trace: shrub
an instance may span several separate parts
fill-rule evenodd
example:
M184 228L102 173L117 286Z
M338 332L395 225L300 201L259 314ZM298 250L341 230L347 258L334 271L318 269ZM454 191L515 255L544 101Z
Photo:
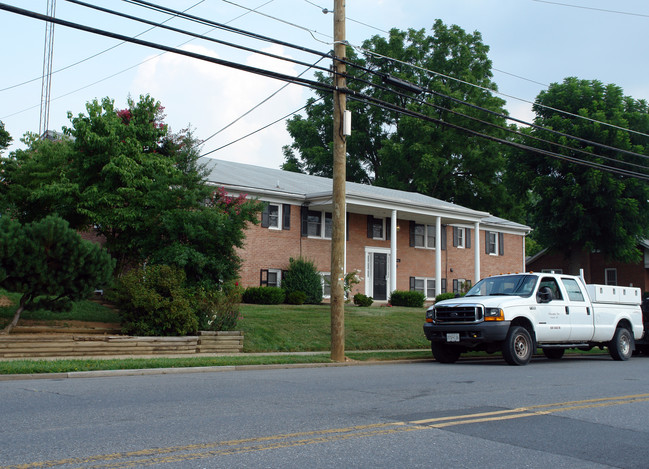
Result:
M282 280L282 286L287 294L291 292L298 291L304 292L306 296L305 304L321 304L323 295L322 279L313 261L302 258L295 259L291 258L289 261L289 267Z
M293 291L286 294L285 302L288 304L295 305L301 305L305 303L307 297L305 293L301 291Z
M443 300L452 299L456 297L456 294L451 292L446 292L448 293L443 293L436 296L435 298L435 302L441 301Z
M374 299L366 295L359 293L354 295L353 299L353 303L358 306L364 307L368 307L372 305Z
M400 306L422 308L425 300L425 296L423 292L415 291L401 291L397 290L391 293L389 303L393 306Z
M236 283L223 285L218 289L211 289L199 288L195 290L193 299L195 312L198 318L200 330L223 331L231 331L236 329L240 313L239 305L242 299L242 294L241 289Z
M183 270L164 265L155 265L132 270L121 277L112 296L120 311L123 332L127 334L146 336L181 336L196 333L198 329L198 320L192 309L189 292L184 287L185 275Z
M243 302L253 304L280 304L284 302L285 296L284 290L278 287L248 287L244 292L242 296Z

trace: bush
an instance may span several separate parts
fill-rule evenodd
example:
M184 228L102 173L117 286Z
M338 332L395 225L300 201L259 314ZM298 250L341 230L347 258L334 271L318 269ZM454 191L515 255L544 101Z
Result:
M425 296L423 292L415 291L401 291L395 290L390 297L389 303L393 306L400 306L421 308L424 304Z
M195 312L198 318L200 330L223 331L231 331L236 329L240 314L240 305L242 298L241 288L236 284L226 284L217 289L211 289L199 288L195 290L193 299Z
M132 270L120 278L118 282L112 298L120 310L120 316L122 324L122 331L127 334L145 336L182 336L196 333L198 329L198 320L192 309L189 292L184 287L185 275L183 270L164 265L155 265L140 269Z
M293 291L286 294L285 302L288 304L295 305L301 305L305 303L307 297L305 293L301 291Z
M443 293L436 296L435 298L435 302L441 301L449 299L452 299L456 297L456 294L452 292L446 292L448 293Z
M291 258L289 261L289 267L282 280L282 286L287 294L291 292L298 291L304 292L306 296L305 304L321 304L323 295L322 279L313 261L311 261L301 258L295 259Z
M354 295L353 299L353 303L358 306L364 307L368 307L372 305L374 299L366 295L358 293Z
M285 291L278 287L248 287L244 292L242 296L243 302L253 304L280 304L284 302L285 296Z

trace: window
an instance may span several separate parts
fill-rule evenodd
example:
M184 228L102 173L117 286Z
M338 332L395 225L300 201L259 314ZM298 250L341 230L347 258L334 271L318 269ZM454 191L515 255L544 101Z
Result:
M584 296L579 286L578 282L574 279L563 278L562 281L567 291L569 300L571 301L575 301L584 302Z
M486 253L490 255L497 255L504 256L504 234L502 233L487 231L485 231L485 245Z
M617 269L615 268L606 268L605 271L605 284L608 285L617 285Z
M436 295L435 291L436 283L434 278L414 277L410 277L410 291L418 291L424 293L427 299L434 299ZM446 293L446 279L442 279L442 293Z
M466 293L471 287L471 282L470 280L462 279L453 279L453 293L461 293L459 294Z
M487 247L487 253L490 254L497 254L497 238L496 233L492 232L488 232Z
M323 298L330 298L331 296L331 274L328 272L322 272L320 273L323 292Z
M464 238L465 232L464 228L455 227L453 228L454 240L454 246L461 248L465 248L465 242Z
M313 237L321 237L322 229L322 212L315 211L309 210L307 216L308 231L308 236Z
M260 272L260 286L277 287L281 286L282 273L282 269L262 269Z
M539 290L544 287L549 287L552 292L552 299L559 300L563 299L562 295L560 291L559 286L554 278L543 278L539 285Z
M375 239L385 239L385 219L381 218L375 218L368 214L367 221L368 219L367 234L368 238Z
M284 204L268 203L262 213L262 227L271 229L284 230L290 230L290 205Z
M414 224L414 246L419 247L431 249L435 249L436 235L435 225Z
M331 239L332 229L332 213L326 212L308 210L306 218L307 228L307 236L312 237Z

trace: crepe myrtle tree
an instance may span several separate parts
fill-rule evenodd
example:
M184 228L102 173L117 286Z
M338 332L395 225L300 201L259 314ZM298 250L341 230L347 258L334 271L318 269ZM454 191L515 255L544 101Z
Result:
M9 333L17 324L21 314L27 308L45 303L50 309L65 308L73 301L87 298L95 289L103 287L110 282L115 262L106 251L97 244L82 239L78 233L70 228L67 222L56 216L49 216L41 220L23 225L7 216L1 216L0 221L0 287L9 291L22 294L19 304L13 318L2 332Z

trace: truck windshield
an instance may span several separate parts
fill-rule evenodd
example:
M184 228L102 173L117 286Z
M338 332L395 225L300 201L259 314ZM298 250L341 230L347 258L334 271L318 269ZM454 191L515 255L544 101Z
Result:
M531 295L534 289L538 277L533 275L520 274L508 275L486 278L481 280L470 289L465 296L497 296L495 295L527 296Z

